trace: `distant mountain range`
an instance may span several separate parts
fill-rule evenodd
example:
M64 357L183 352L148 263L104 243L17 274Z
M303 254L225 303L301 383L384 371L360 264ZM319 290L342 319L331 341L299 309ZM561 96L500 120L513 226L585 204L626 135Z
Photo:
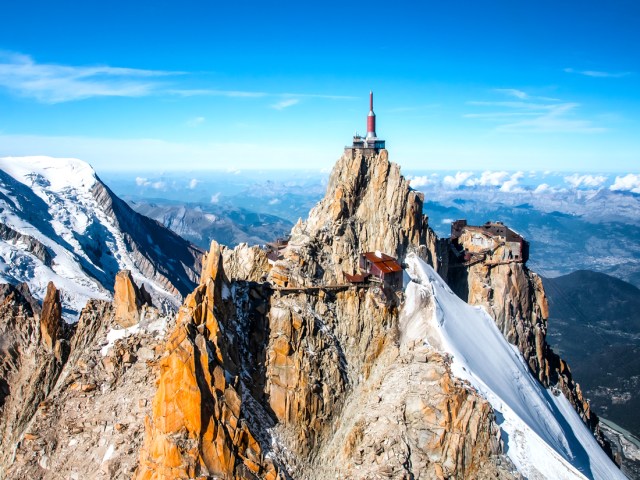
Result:
M69 319L74 319L89 298L109 299L112 294L115 276L120 269L128 269L139 283L144 283L157 304L169 308L178 307L182 297L192 289L199 274L202 251L157 222L135 212L106 186L87 163L73 159L57 159L45 157L0 158L0 280L12 284L26 282L36 298L42 301L49 281L53 281L62 291L62 303Z
M467 218L470 224L480 224L490 220L501 220L525 236L531 243L531 268L545 276L553 277L581 269L602 272L640 286L640 201L640 194L627 191L614 191L604 185L581 184L577 186L566 180L573 180L576 175L538 173L537 183L525 185L531 174L514 186L475 183L471 186L443 181L444 172L435 173L421 172L419 176L410 177L412 187L425 193L424 211L429 217L429 224L440 237L448 236L452 219ZM199 208L222 219L228 217L228 228L221 224L217 231L211 229L208 221L203 224L211 236L229 245L247 238L243 218L236 220L225 213L237 209L267 215L274 215L292 223L306 216L311 207L325 194L327 174L317 171L249 171L245 172L174 172L158 174L107 173L108 184L126 201L152 203L164 207L168 202L172 207ZM484 172L472 178L489 177L491 172ZM206 242L201 243L195 235L189 239L203 246ZM457 177L453 171L445 180ZM264 241L264 233L255 235ZM193 228L198 229L200 224L193 223Z
M231 247L243 242L251 245L264 244L288 233L293 225L289 221L274 215L259 213L242 208L229 205L221 205L201 203L180 203L173 201L162 200L154 201L138 200L129 201L129 205L136 211L161 223L185 239L205 249L209 248L212 240Z
M640 417L637 412L640 408L640 288L605 274L582 270L556 278L544 278L544 285L549 300L550 314L548 325L548 342L568 361L586 396L591 400L592 406L599 415L625 428L640 439Z

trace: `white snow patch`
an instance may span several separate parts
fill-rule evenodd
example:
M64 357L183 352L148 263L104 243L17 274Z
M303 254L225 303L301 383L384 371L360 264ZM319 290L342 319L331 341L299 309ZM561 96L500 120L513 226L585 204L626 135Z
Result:
M142 332L154 333L157 337L165 334L167 326L167 317L161 317L151 322L147 323L144 318L145 314L143 309L140 320L137 324L127 328L111 328L107 333L106 339L107 343L100 350L102 356L106 356L117 340L123 339Z
M103 455L102 463L103 463L109 460L113 457L115 449L113 444L110 444L106 451L104 457Z
M432 268L412 253L407 258L408 270L414 281L407 286L405 304L400 321L402 341L414 341L420 339L453 356L452 371L456 376L469 382L493 406L502 434L507 454L522 474L531 479L569 479L584 478L608 480L626 478L606 455L564 396L556 397L533 377L520 353L506 341L490 316L481 307L473 307L458 298Z

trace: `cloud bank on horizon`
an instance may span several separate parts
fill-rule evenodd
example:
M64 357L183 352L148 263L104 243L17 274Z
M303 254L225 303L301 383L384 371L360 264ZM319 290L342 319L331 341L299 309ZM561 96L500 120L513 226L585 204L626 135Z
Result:
M486 170L481 172L461 171L453 173L446 173L434 172L423 175L407 175L412 187L419 190L431 190L435 189L452 190L486 189L507 193L522 193L526 192L541 193L566 192L571 190L580 191L598 191L602 189L618 192L628 192L640 195L640 174L630 173L625 175L607 174L592 174L553 172L548 171L542 172L532 171L528 172L520 171L515 172Z

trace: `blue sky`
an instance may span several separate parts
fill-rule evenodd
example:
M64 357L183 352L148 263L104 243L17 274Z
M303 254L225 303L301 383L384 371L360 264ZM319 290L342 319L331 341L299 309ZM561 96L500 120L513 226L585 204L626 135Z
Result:
M486 169L638 172L640 163L640 3L633 1L547 1L367 2L349 3L251 2L157 1L153 2L23 1L0 5L0 156L37 154L78 157L91 162L97 170L141 170L259 168L330 168L355 130L364 131L370 89L374 89L379 135L386 139L391 158L408 169Z

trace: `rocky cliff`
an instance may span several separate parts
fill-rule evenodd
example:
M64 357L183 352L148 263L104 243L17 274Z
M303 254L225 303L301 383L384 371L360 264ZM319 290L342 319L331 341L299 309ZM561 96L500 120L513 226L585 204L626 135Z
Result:
M119 274L114 302L89 302L74 331L55 331L48 319L43 327L38 304L20 289L13 289L0 308L0 326L20 340L18 351L35 351L38 368L16 358L2 365L3 421L2 471L5 478L223 478L227 479L519 478L504 450L497 416L490 404L468 383L453 375L450 354L411 331L403 315L403 290L384 283L349 284L345 274L356 274L361 252L378 250L402 261L410 251L444 270L451 262L443 257L447 244L437 240L422 212L423 197L414 191L382 149L379 154L346 153L336 164L324 199L292 231L288 245L274 258L260 248L241 245L231 250L214 243L205 258L198 286L188 295L175 318L166 318L148 304L128 274ZM544 349L545 297L528 272L500 271L484 277L495 293L485 298L505 300L485 305L509 340L517 344L539 379L552 385L554 369L563 370ZM55 342L58 358L42 345L42 330ZM473 271L459 275L475 293ZM48 378L48 382L30 383L36 374ZM25 386L35 400L25 404ZM567 383L569 395L578 389Z
M610 447L599 430L599 423L597 415L591 411L590 404L583 396L580 386L576 383L566 362L553 351L547 342L547 321L549 314L548 304L541 277L527 268L526 263L514 261L506 262L502 260L503 252L499 249L489 253L483 261L465 265L461 258L452 254L453 245L449 245L448 250L441 253L448 256L446 266L441 266L441 272L457 295L472 305L482 306L494 320L506 339L517 347L527 362L531 371L545 387L558 388L572 404L584 422L592 431L605 450L611 455ZM462 237L459 248L463 249L472 248L470 239Z
M419 345L400 345L398 319L399 298L388 295L383 298L375 289L346 287L342 272L354 273L360 252L379 249L401 257L411 248L431 254L424 246L433 237L422 214L422 198L411 190L395 165L388 162L385 150L379 156L344 156L334 170L325 199L311 213L308 221L294 226L289 244L271 270L262 251L241 246L232 251L213 245L207 259L201 284L186 300L166 347L161 376L140 459L138 478L188 478L202 474L224 478L312 478L408 478L413 475L428 478L476 476L509 478L508 462L501 457L501 445L490 405L451 375L444 357L429 354ZM278 272L289 279L286 290L269 280ZM397 395L399 387L407 395Z
M58 291L51 285L42 309L30 295L26 285L17 288L4 286L0 298L0 329L3 341L0 368L0 384L4 386L0 403L0 427L2 434L0 449L0 479L35 478L103 479L130 478L136 468L144 431L144 418L150 411L161 350L159 343L170 320L151 307L144 307L136 312L135 325L128 329L122 329L116 320L117 303L91 300L82 312L78 323L72 327L61 322ZM52 352L48 345L52 340L55 345ZM116 296L121 293L116 285Z

